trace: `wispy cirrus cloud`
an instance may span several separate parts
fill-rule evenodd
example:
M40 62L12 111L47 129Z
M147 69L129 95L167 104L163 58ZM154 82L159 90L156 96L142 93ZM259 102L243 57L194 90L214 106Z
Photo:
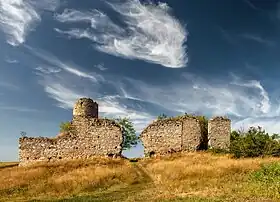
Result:
M10 90L19 90L20 89L19 86L13 84L9 82L0 81L0 89L3 88Z
M14 111L24 113L28 112L27 113L41 112L38 110L29 108L17 106L11 106L1 105L0 103L0 111Z
M38 1L30 0L0 0L0 29L6 34L8 43L13 46L16 46L24 42L28 33L33 30L37 23L41 20L40 13L44 10L49 10L53 11L59 4L59 0L54 0L48 1L42 0Z
M12 64L17 64L18 62L18 60L14 59L13 59L6 57L5 60L7 63Z
M101 115L112 118L123 117L130 117L134 124L138 132L146 126L151 119L152 115L148 113L143 112L141 108L135 109L131 106L124 104L122 100L128 100L132 104L134 97L127 97L120 87L121 78L118 78L113 75L102 75L95 72L90 73L86 73L80 70L81 68L74 64L70 65L61 61L50 54L37 49L30 48L33 54L39 58L43 59L39 69L37 66L34 71L37 71L39 85L42 85L46 94L57 102L57 106L64 109L71 110L77 99L81 97L90 97L96 100L100 104L99 110ZM87 80L80 80L82 74ZM67 70L71 69L71 71Z
M184 25L171 14L171 8L165 3L160 3L156 4L152 3L143 3L138 0L126 0L125 2L119 3L108 3L108 5L121 16L120 20L124 23L126 27L123 27L113 22L109 16L101 11L97 10L82 11L71 9L65 9L64 12L55 16L57 20L63 23L70 23L77 22L90 24L90 27L86 29L74 28L66 31L56 28L55 30L60 33L76 38L87 38L94 42L96 50L120 57L131 59L138 59L153 63L159 64L166 67L175 68L181 68L187 65L188 59L186 50L187 32Z
M272 103L266 91L260 82L252 80L246 81L234 78L229 82L225 80L217 84L212 84L201 78L189 75L178 78L179 82L166 85L155 85L145 82L129 78L122 79L120 78L114 78L114 82L109 84L115 87L115 91L105 95L103 91L93 90L95 88L87 84L82 85L78 88L71 86L71 82L66 79L63 83L58 79L49 80L46 78L44 85L45 91L49 96L58 102L58 106L67 109L72 109L74 102L80 97L91 97L99 103L101 116L109 117L130 117L139 132L148 125L148 123L162 113L170 115L176 115L186 113L194 113L203 114L208 116L225 115L232 117L232 125L235 130L242 126L260 125L267 128L271 122L272 117L280 119L280 115L276 109L279 103ZM106 86L104 82L101 86Z
M223 38L230 43L234 45L236 45L241 44L241 40L243 39L252 41L266 46L271 47L276 46L276 42L265 38L255 33L244 33L240 34L236 33L232 33L227 30L223 29L222 27L218 27L219 31L220 31Z
M41 73L46 74L50 74L57 73L61 71L61 69L50 66L45 65L39 66L36 68L34 69L38 71Z
M95 82L99 82L98 81L103 79L101 75L98 75L94 73L88 73L78 69L81 69L77 67L76 68L74 64L67 64L60 61L59 59L52 55L48 53L41 50L37 50L29 46L24 46L29 50L30 50L32 54L38 57L48 63L47 65L42 65L36 68L36 70L40 71L42 73L57 73L61 71L61 70L66 71L71 74L79 77L89 79Z
M244 33L246 34L241 34L240 37L242 37L242 38L254 41L267 46L274 46L276 45L275 42L264 38L258 35L254 34L248 34Z
M71 110L76 100L81 97L91 97L99 103L101 116L112 117L130 117L139 132L153 119L161 113L172 115L176 115L186 113L197 113L209 116L222 115L226 115L233 118L233 128L239 127L243 119L246 127L250 123L255 124L259 123L268 126L272 117L278 117L280 121L279 103L271 98L260 81L254 80L245 80L233 74L228 78L211 83L201 77L196 76L189 73L179 76L175 82L157 85L134 79L125 77L119 77L115 75L93 73L96 78L102 78L96 82L90 79L81 81L79 75L75 74L70 71L62 71L57 73L51 74L41 71L40 78L40 83L43 87L46 94L57 102L57 106L62 108ZM57 59L53 67L65 67L67 64ZM45 62L52 63L51 57L47 57ZM77 65L75 65L75 71L81 71Z
M244 0L242 1L248 5L248 6L254 10L261 11L262 9L257 7L254 3L251 2L251 0Z
M100 71L104 71L108 69L108 68L105 67L104 64L99 64L94 66L100 70Z
M72 110L75 102L82 97L90 97L97 101L99 105L99 111L102 117L107 117L112 118L125 117L129 117L134 124L136 131L140 132L154 117L148 113L143 112L140 110L136 110L132 108L128 108L127 106L119 102L118 98L123 96L119 96L111 95L113 96L102 95L101 93L88 91L84 93L81 88L76 90L72 88L70 84L66 82L66 83L62 84L58 81L49 81L46 77L43 83L44 89L48 96L57 101L59 107L66 109ZM90 88L90 86L87 87Z

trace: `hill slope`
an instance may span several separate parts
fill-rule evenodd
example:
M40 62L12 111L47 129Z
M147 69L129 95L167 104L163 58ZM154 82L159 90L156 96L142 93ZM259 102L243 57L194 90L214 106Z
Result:
M124 159L117 159L113 160L103 159L97 159L84 162L79 160L75 161L33 166L31 167L17 167L16 165L0 164L0 201L76 201L202 201L280 201L280 186L278 182L280 179L280 164L274 163L280 160L276 158L266 158L246 159L238 160L229 158L229 156L215 155L208 153L189 153L185 154L177 154L172 156L150 159L144 159L137 162L130 162ZM261 164L268 165L264 168Z

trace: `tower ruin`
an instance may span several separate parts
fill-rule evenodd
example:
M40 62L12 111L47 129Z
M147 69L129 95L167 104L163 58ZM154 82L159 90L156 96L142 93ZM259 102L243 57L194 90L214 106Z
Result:
M95 103L92 99L88 98L80 98L75 104L73 110L73 117L79 116L86 117L94 118L98 118L98 105L96 101Z

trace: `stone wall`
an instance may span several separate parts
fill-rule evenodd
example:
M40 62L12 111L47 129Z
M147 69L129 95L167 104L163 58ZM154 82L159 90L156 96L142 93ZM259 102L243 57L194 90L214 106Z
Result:
M230 142L231 127L231 123L230 119L223 117L215 117L211 119L210 119L208 123L208 136L209 140L208 144L210 148L219 149L225 149L229 148Z
M42 161L53 161L75 159L86 159L99 156L112 157L121 156L123 139L122 128L115 122L111 120L98 118L98 104L89 98L81 98L76 103L73 110L73 117L71 123L70 130L53 138L39 137L32 138L30 137L23 137L19 139L19 153L20 165L27 165ZM179 117L168 118L161 120L155 120L142 131L140 138L144 145L144 153L147 155L172 153L182 151L196 151L202 149L206 149L208 145L213 148L224 149L228 148L230 143L231 123L229 119L221 117L216 117L208 121L208 136L207 130L203 128L202 122L195 117L191 116L183 116Z
M86 116L94 118L98 118L98 104L91 99L89 98L80 98L75 104L73 110L73 117L78 116Z
M76 159L82 158L85 159L94 157L99 156L108 156L106 157L120 156L121 154L122 147L121 147L123 139L121 129L119 126L109 120L103 119L86 118L82 117L76 117L73 121L73 127L74 131L65 135L52 138L44 138L40 137L32 138L24 137L19 139L20 161L20 165L26 165L38 161L48 161ZM77 126L75 124L81 124Z
M203 142L204 141L202 132L201 128L201 124L199 120L193 117L186 117L181 120L183 124L182 135L182 150L185 151L195 151L200 149Z
M155 153L160 154L168 153L170 152L177 151L181 151L182 139L182 122L178 120L177 121L166 119L168 120L161 120L155 121L146 128L143 131L140 136L141 139L144 145L144 153L147 155L151 155Z
M172 152L183 151L193 151L204 150L208 148L208 145L213 148L227 149L229 147L230 139L231 127L231 123L229 119L222 117L216 117L209 120L208 125L208 130L203 128L203 123L195 117L191 116L183 116L181 117L176 117L153 121L149 126L144 129L140 136L144 146L144 152L146 156L151 156L151 154L158 154L160 155Z
M184 151L195 151L200 149L202 144L205 140L201 128L201 124L199 120L194 117L184 117L182 118L171 118L160 120L155 121L148 126L144 130L141 134L140 137L144 145L144 151L145 155L157 154L161 154L173 152Z
M79 106L74 109L75 112L71 124L70 131L54 138L38 137L33 138L29 137L23 137L19 139L19 155L20 165L28 165L40 161L51 161L75 159L80 159L78 158L86 159L98 156L115 157L121 155L123 139L122 130L118 124L111 120L94 118L97 114L94 109L91 110L88 104L83 103L85 107L84 112L80 104L82 100L78 100L75 106ZM88 100L85 101L88 103L93 103L92 106L97 107L93 102L87 102Z

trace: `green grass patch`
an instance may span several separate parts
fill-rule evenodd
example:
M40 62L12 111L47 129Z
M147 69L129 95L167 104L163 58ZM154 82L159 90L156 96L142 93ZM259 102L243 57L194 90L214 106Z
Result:
M275 199L280 199L280 162L275 162L267 164L262 164L260 169L250 174L250 182L251 182L253 186L252 187L253 190L256 195L260 195Z

